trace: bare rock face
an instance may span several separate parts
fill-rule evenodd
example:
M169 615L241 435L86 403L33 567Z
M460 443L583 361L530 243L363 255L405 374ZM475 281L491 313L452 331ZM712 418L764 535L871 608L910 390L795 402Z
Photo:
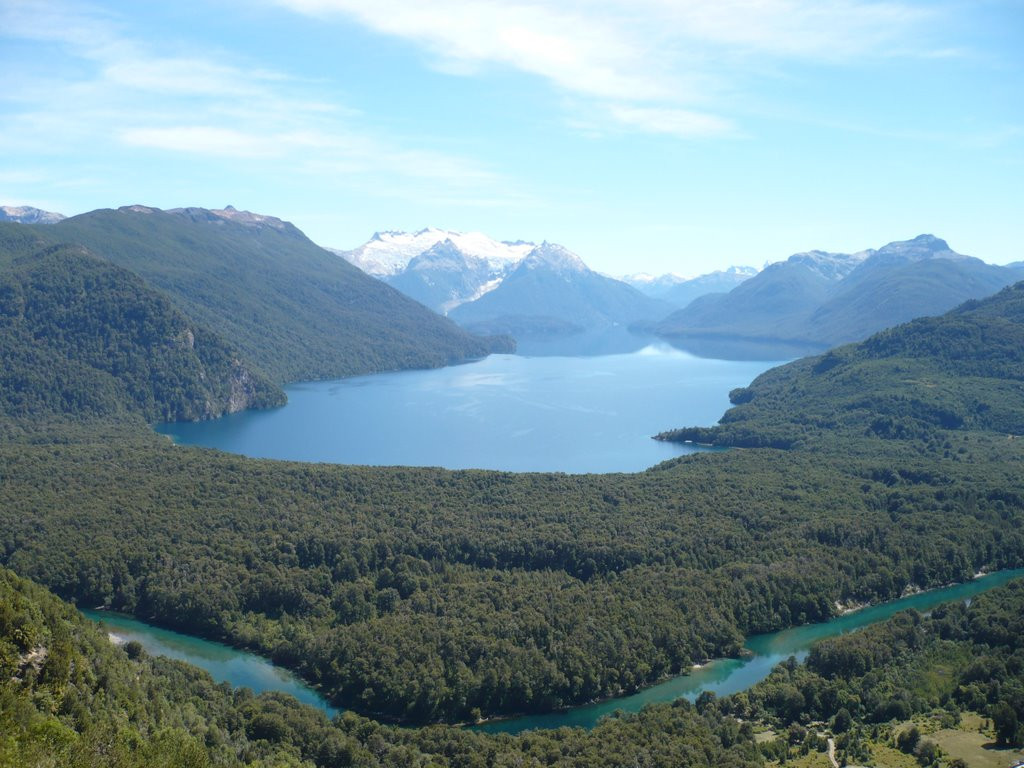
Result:
M0 206L0 221L8 221L29 224L55 224L66 217L59 213L47 211L29 206Z
M225 413L235 413L250 408L255 404L257 393L254 379L250 372L236 360L234 366L234 373L230 382L230 394L225 407Z

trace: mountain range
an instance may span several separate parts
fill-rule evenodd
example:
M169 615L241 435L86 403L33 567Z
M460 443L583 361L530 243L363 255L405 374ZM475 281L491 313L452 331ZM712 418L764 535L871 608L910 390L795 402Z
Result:
M4 371L0 410L15 418L48 413L75 413L84 418L137 414L150 421L204 419L247 408L282 404L285 399L279 385L290 381L331 378L396 369L435 367L513 349L511 339L480 339L309 241L292 223L239 210L188 208L166 211L133 204L116 210L99 210L44 225L0 222L0 332Z
M538 245L527 241L499 242L478 233L466 234L431 228L412 233L393 232L377 233L367 243L351 251L335 251L345 259L475 333L508 334L517 337L545 337L566 335L659 319L671 311L673 305L647 296L626 283L590 270L579 257L561 246L545 242Z
M218 333L276 382L331 378L404 368L433 367L488 354L493 343L478 339L311 242L296 226L277 218L227 208L215 210L188 208L165 211L135 204L114 210L102 209L70 218L36 231L43 237L85 245L93 252L139 275L150 285L163 292L188 316ZM498 343L497 349L511 349L507 341Z
M689 278L670 273L665 275L655 276L640 273L623 277L623 281L649 296L659 299L670 304L679 309L686 307L695 299L711 293L726 293L759 272L755 267L733 266L723 270L719 270Z
M984 297L1024 276L1021 268L993 266L951 250L945 241L931 235L921 235L909 241L892 242L879 249L850 254L815 251L796 254L785 261L772 264L728 293L700 297L656 326L655 331L683 346L692 341L739 339L787 343L808 352L864 338L874 332L922 316L939 314L969 299Z
M249 408L284 404L284 393L248 363L227 342L174 307L168 297L145 284L141 278L78 245L48 245L12 224L0 224L0 413L12 418L44 420L71 413L80 418L122 417L133 412L150 421L206 419Z
M0 222L4 221L20 223L28 223L51 224L59 222L65 218L62 214L43 210L29 206L0 206Z

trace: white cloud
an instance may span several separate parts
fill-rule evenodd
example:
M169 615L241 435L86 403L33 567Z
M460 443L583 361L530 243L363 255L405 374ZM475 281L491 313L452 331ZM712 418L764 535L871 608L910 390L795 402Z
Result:
M201 53L175 45L174 41L144 42L130 34L126 20L84 6L31 0L0 0L0 38L48 45L48 65L40 70L31 60L19 60L4 76L17 87L0 94L0 110L6 106L0 128L0 140L9 151L50 156L130 151L190 154L222 162L265 161L299 174L359 174L364 185L369 177L400 189L403 180L432 182L439 194L486 195L488 187L509 186L510 182L465 158L422 147L430 139L390 139L366 124L359 112L336 103L321 83L305 81L221 54Z
M126 145L198 154L212 155L218 157L265 158L279 154L276 144L272 136L254 136L235 130L214 126L188 126L181 125L171 127L127 129L119 133L120 138Z
M739 133L732 121L713 115L680 109L612 105L610 109L612 116L622 124L640 128L648 132L672 135L682 138L694 138L711 136L732 135Z
M426 51L440 70L469 75L488 65L507 66L545 79L569 94L594 100L610 119L630 128L685 137L735 134L733 121L712 114L711 104L743 73L758 72L789 59L835 62L872 55L908 54L907 42L930 16L918 7L891 0L434 0L429 3L411 0L269 0L292 11L320 18L352 20L378 33L409 40ZM915 55L935 55L924 48Z

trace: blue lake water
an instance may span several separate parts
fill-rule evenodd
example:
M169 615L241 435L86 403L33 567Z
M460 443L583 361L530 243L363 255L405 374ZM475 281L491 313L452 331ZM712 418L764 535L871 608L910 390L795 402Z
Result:
M157 425L156 430L183 444L200 445L253 457L366 465L438 466L453 469L479 468L513 471L559 471L575 473L633 472L697 449L651 440L653 434L675 427L714 425L729 406L728 391L744 385L777 362L720 360L696 357L665 344L652 344L630 352L597 356L495 355L476 362L434 370L397 372L332 381L296 384L286 388L289 404L279 409L234 414L214 421Z

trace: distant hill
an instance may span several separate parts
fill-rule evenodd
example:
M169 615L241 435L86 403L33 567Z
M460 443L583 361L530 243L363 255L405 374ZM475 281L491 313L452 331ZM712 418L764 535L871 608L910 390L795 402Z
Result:
M495 272L506 271L520 261L535 247L534 243L522 241L509 242L497 241L481 233L475 232L465 233L431 227L414 232L388 231L375 233L369 241L352 250L329 249L372 276L386 279L397 275L406 270L412 260L440 243L447 242L466 256L485 261Z
M446 239L412 258L403 271L383 279L398 290L441 314L445 314L458 305L476 299L490 287L497 284L506 272L506 266L496 269L484 259L464 252L451 239Z
M839 347L817 357L805 358L761 374L750 386L730 392L732 407L716 427L676 429L659 437L666 439L749 447L793 447L817 440L834 440L846 433L893 439L931 440L945 430L988 430L1015 436L1024 435L1024 410L1020 397L1024 380L1024 282L1019 282L988 298L969 301L940 317L925 317L879 332L862 342Z
M986 296L1020 278L1020 273L1009 268L993 266L952 251L944 241L928 234L909 241L891 243L876 251L870 250L854 254L836 254L817 251L794 255L784 262L775 263L726 294L701 297L656 326L657 333L673 339L708 339L773 341L800 345L806 352L864 338L869 334L919 316L939 314L968 299Z
M370 241L352 251L334 251L344 258L471 331L480 334L508 334L525 341L548 340L644 321L651 323L667 315L674 305L646 296L625 283L593 272L575 255L560 246L544 242L540 247L525 241L499 242L479 233L461 233L431 228L412 233L396 232L377 233Z
M450 311L450 317L465 327L478 332L505 333L513 335L530 335L561 334L618 325L622 326L663 316L669 307L664 303L646 296L625 283L599 274L589 269L578 256L558 245L545 243L532 250L498 286L473 301L461 305Z
M167 211L141 206L129 206L114 210L105 209L69 218L51 227L36 228L40 238L85 244L91 251L135 273L166 294L188 316L214 330L278 382L330 378L396 369L435 367L511 348L509 340L480 340L311 242L296 227L279 219L226 208L222 210L189 208Z
M62 214L43 210L28 206L0 206L0 222L5 221L20 223L28 223L51 224L59 222L65 218Z
M666 302L680 309L686 307L694 300L704 295L716 293L726 293L757 274L758 270L752 267L734 266L724 270L720 270L690 278L684 278L677 275L663 275L656 277L645 275L634 275L623 278L624 282L636 288L646 295Z
M150 421L205 419L248 408L283 404L284 393L249 366L217 335L186 318L166 297L145 285L140 278L77 245L46 245L15 225L0 223L0 410L9 418L104 417L135 413Z
M527 241L499 242L479 233L463 233L435 228L428 228L410 233L393 231L377 233L365 244L349 251L331 250L367 273L380 279L441 314L446 314L459 305L476 299L499 284L535 246Z

